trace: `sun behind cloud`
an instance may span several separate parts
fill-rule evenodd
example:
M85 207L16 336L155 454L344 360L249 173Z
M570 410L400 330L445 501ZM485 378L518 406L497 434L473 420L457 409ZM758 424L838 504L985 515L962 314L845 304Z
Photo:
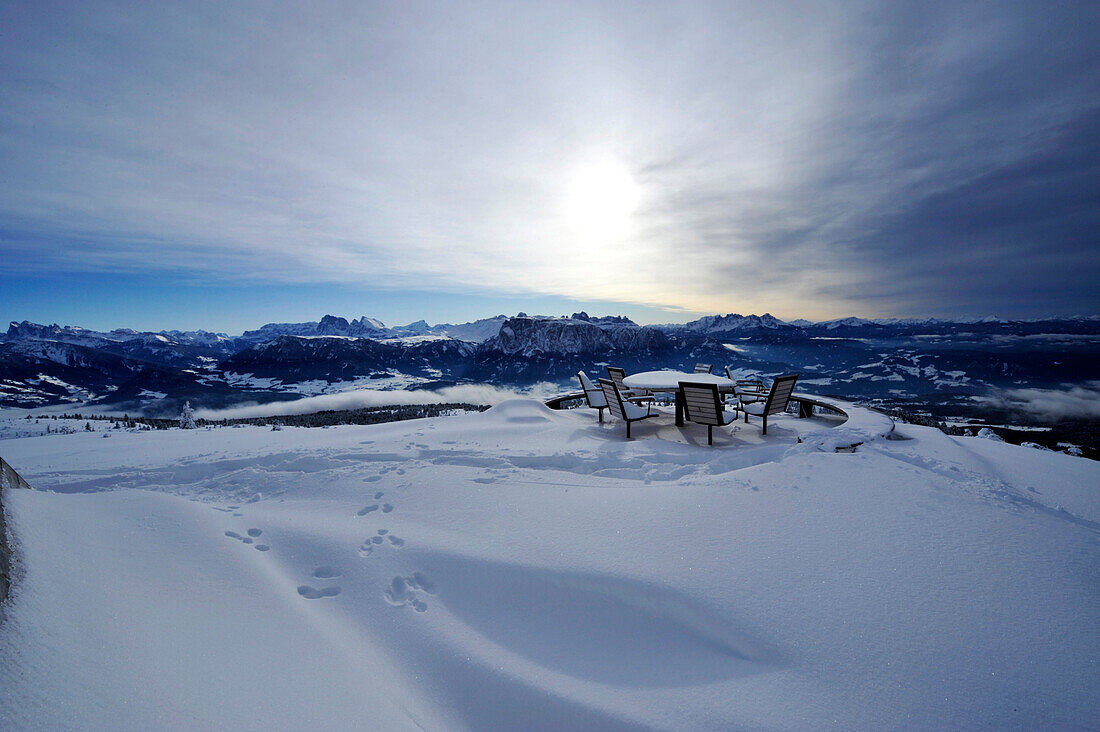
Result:
M627 170L617 163L605 162L582 168L573 180L567 192L565 214L569 224L582 242L586 244L599 244L617 241L629 233L631 218L641 200L641 189Z

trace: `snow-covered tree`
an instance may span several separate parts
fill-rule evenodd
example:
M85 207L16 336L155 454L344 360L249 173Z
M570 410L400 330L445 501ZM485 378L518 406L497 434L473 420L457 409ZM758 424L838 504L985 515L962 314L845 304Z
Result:
M197 427L194 416L194 413L189 401L185 401L179 421L179 425L181 429L196 429Z

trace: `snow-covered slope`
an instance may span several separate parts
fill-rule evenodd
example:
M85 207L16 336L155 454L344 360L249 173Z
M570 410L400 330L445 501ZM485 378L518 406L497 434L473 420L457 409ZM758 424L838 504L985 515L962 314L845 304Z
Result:
M437 326L443 334L458 340L480 343L491 338L499 333L501 325L507 320L507 316L501 315L490 318L482 319L468 323L455 325L447 324Z
M756 424L718 431L711 449L700 426L675 429L669 416L636 424L632 442L614 420L599 425L591 411L552 412L536 402L511 400L481 415L324 430L250 428L37 437L0 441L0 451L32 484L46 491L4 493L21 560L21 573L0 631L0 729L221 727L609 729L1004 728L1089 727L1100 717L1100 582L1100 463L907 425L846 455L816 449L834 422L778 417L763 438Z

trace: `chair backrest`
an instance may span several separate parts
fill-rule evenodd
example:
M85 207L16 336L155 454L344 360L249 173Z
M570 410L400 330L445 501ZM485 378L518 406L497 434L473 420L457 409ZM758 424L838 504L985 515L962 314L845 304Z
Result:
M621 397L617 388L612 381L605 379L599 379L599 384L611 413L614 416L625 421L626 417L625 411Z
M723 410L720 399L718 386L713 384L686 382L680 382L679 386L682 394L687 418L693 422L711 425L719 425L723 424L721 417Z
M703 363L696 363L694 369L694 373L700 374L704 373L709 374L712 370L712 365Z
M593 383L583 370L577 374L586 398L589 408L600 408L607 407L608 403L602 390Z
M773 414L785 412L799 374L786 374L788 375L779 376L774 379L766 404L765 414Z
M628 391L627 387L623 383L626 373L624 369L616 367L607 366L606 368L610 379L620 391Z
M754 394L758 393L763 394L766 390L763 381L759 379L742 379L735 381L734 392L740 394Z

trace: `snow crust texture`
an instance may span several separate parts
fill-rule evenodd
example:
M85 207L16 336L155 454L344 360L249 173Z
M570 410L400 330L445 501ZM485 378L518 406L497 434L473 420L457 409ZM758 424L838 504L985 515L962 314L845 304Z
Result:
M479 415L333 429L251 428L120 433L107 442L87 433L0 442L5 456L38 491L8 491L4 498L22 566L0 630L0 729L85 728L684 729L1087 728L1100 718L1100 499L1100 470L1094 461L907 425L865 439L852 454L831 451L844 426L825 418L775 417L765 438L756 424L715 431L715 448L706 447L706 429L650 419L626 442L620 422L598 423L590 409L556 413L536 401L512 400Z

